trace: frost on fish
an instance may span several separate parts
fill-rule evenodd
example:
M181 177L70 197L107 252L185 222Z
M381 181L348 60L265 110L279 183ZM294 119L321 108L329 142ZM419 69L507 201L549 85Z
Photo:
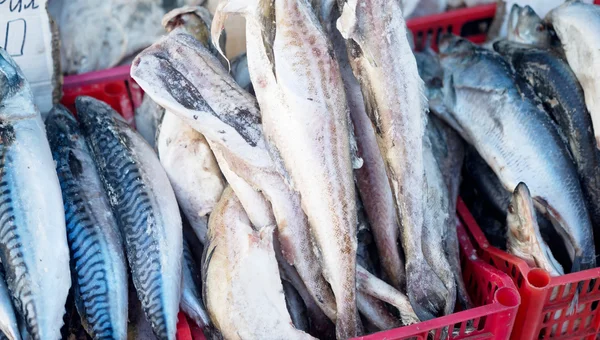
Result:
M547 114L530 100L522 96L517 85L516 74L504 58L493 52L485 50L459 37L448 35L442 39L440 47L442 65L445 71L444 88L445 104L449 111L440 117L458 131L465 140L473 145L497 175L506 190L513 191L519 182L527 183L536 206L543 213L552 221L556 231L560 234L575 265L573 269L595 267L595 253L592 229L575 166L555 125Z
M220 201L211 216L209 223L208 241L203 268L204 295L209 314L215 325L227 339L315 339L309 335L294 328L286 307L285 299L273 247L273 227L265 227L258 231L254 230L239 201L231 189L227 188L224 192Z
M391 186L398 215L400 219L402 244L406 258L407 292L413 306L421 319L432 318L435 311L428 303L442 285L439 279L425 259L421 245L424 222L423 204L425 187L423 157L423 139L427 117L425 113L427 106L423 83L419 76L416 62L407 38L407 29L399 2L392 0L348 0L343 3L341 15L337 22L337 27L346 41L353 71L361 85L368 114L375 131L379 147L385 163L387 173Z
M212 54L194 38L180 31L174 31L137 56L132 67L132 76L145 92L161 105L176 114L193 128L204 135L214 153L222 172L238 196L254 225L259 228L277 224L280 240L286 261L297 269L312 296L330 319L335 319L335 304L331 291L321 273L321 267L312 249L312 242L307 219L302 210L299 195L290 189L280 174L265 142L262 130L260 114L256 100L238 85Z
M163 115L157 140L157 148L160 161L168 176L178 201L180 207L195 231L198 238L204 243L206 236L206 218L218 201L225 185L222 175L216 160L205 138L176 115L168 111Z
M4 50L0 49L0 145L0 258L6 273L6 280L16 312L25 318L27 329L33 339L59 339L65 311L65 303L71 283L69 264L69 255L61 190L41 116L34 104L31 90L21 70Z
M64 107L58 106L51 111L46 121L47 133L57 170L63 196L67 228L67 235L71 256L71 268L74 274L74 291L77 308L87 332L94 338L108 337L125 340L127 328L127 266L120 232L95 165L84 138L79 129L77 121Z
M83 132L92 151L110 202L122 232L134 284L146 315L152 325L154 333L161 339L174 339L181 292L182 246L182 224L173 189L152 148L135 132L125 123L113 118L114 111L107 104L88 97L78 97L76 101L77 114L81 122Z

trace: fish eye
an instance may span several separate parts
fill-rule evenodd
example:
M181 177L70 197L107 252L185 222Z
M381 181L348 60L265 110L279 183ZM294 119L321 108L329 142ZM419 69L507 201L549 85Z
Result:
M539 32L545 31L546 29L546 27L542 24L538 24L536 27L536 31Z
M510 214L514 214L515 213L514 208L512 204L509 204L508 206L508 210Z

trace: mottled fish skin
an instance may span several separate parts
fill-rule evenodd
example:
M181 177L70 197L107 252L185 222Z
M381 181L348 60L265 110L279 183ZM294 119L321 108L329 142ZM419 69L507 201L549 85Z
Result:
M432 318L435 311L428 309L428 302L444 288L442 283L426 261L421 247L424 218L423 203L425 186L423 156L423 138L425 130L427 106L423 83L419 76L416 62L407 38L407 29L399 2L394 0L349 0L343 2L341 17L337 20L337 27L347 41L348 51L353 71L361 85L368 115L373 125L392 189L401 227L400 233L406 261L407 289L408 295L415 310L422 319Z
M104 186L108 193L109 200L120 227L123 236L132 278L145 313L152 326L155 335L161 339L175 339L177 316L181 294L182 252L182 222L174 193L167 176L153 150L143 139L124 122L113 118L114 111L107 104L89 97L77 97L76 102L77 114L84 134L95 159Z
M71 254L71 266L76 304L85 329L94 339L126 339L127 327L127 264L119 228L112 212L110 204L94 162L77 122L71 113L61 106L55 106L46 120L47 133L63 195L68 241Z
M157 129L160 121L165 111L162 107L157 104L148 96L144 96L141 105L135 110L135 114L134 116L136 129L143 138L154 148L156 143Z
M495 50L508 57L516 71L525 78L543 102L546 110L557 122L561 130L565 134L570 152L576 165L593 226L600 226L600 152L595 146L595 137L591 128L592 120L586 108L584 94L575 75L567 64L558 53L545 49L534 48L505 41L500 41L494 45Z
M513 190L519 182L527 183L537 207L550 217L557 231L562 237L574 262L574 270L595 267L595 254L592 229L575 166L572 161L556 127L545 112L528 99L521 96L516 85L517 77L510 65L500 56L494 52L483 49L459 37L447 35L441 39L441 60L445 70L444 97L450 114L441 117L461 134L466 141L473 145L494 171L507 190Z
M445 252L444 241L450 225L449 202L449 191L445 183L437 162L433 154L432 147L427 136L424 145L424 158L426 182L427 186L426 190L424 219L426 227L423 228L422 241L423 253L427 261L444 285L445 291L437 291L437 295L429 300L430 307L427 309L435 311L435 315L439 316L451 314L454 310L456 299L456 281ZM435 300L435 298L443 298L443 300Z
M225 186L224 180L216 160L205 138L172 112L166 111L162 119L157 140L158 155L172 186L181 209L186 216L200 241L204 243L206 238L207 216L212 210L218 201Z
M255 99L238 85L213 55L196 40L185 33L174 31L139 55L132 65L132 76L148 95L177 115L206 138L226 179L232 186L254 225L259 228L277 224L280 240L286 261L297 269L308 290L329 318L335 320L335 303L332 292L322 275L320 264L312 249L312 243L307 219L301 207L299 195L291 190L279 173L277 166L270 156L263 134L258 106Z
M596 137L596 146L600 149L600 76L600 38L598 34L600 30L600 6L589 4L578 1L569 1L548 13L546 20L549 21L561 41L569 66L577 77L585 95L586 106L591 116L594 133Z
M277 0L273 2L262 0L249 3L239 0L224 0L218 5L221 13L242 12L246 14L247 55L250 74L261 112L263 130L267 138L272 156L279 165L279 170L292 188L300 194L302 207L308 218L325 277L330 284L335 296L337 309L336 332L338 338L354 337L362 332L356 304L355 292L356 238L356 216L350 134L350 124L343 84L332 47L316 16L307 0ZM271 20L271 24L261 27L262 19ZM220 28L216 18L212 27ZM268 12L266 19L260 16Z
M455 278L457 290L457 298L463 310L469 309L473 307L466 287L463 279L460 261L460 252L456 224L457 226L457 217L456 208L459 194L461 179L461 174L465 156L464 141L451 127L435 116L431 115L428 122L427 129L427 133L432 147L432 151L439 167L447 189L448 203L448 215L446 231L444 238L444 247L447 258Z
M6 271L6 281L17 313L25 317L28 330L33 339L58 339L63 321L64 307L71 284L69 264L69 255L61 190L41 116L34 104L31 89L22 72L6 51L0 49L0 163L0 259Z
M21 335L17 318L12 302L9 290L6 282L4 269L0 267L0 330L3 336L10 340L21 340Z
M519 183L515 189L508 207L507 220L508 231L507 234L507 252L508 252L524 260L531 267L541 268L545 270L553 276L559 276L564 274L563 268L556 260L553 256L548 246L542 238L537 222L535 210L531 196L527 187L524 183Z
M264 227L259 231L254 230L247 215L232 190L228 187L224 192L209 221L208 241L203 265L203 293L209 314L215 325L227 340L246 339L315 339L306 333L294 328L286 307L284 295L273 246L273 227Z
M286 305L288 311L292 320L294 327L297 329L305 332L309 332L309 322L306 307L303 302L301 297L292 284L285 280L282 280L283 289L285 297Z
M405 290L406 284L406 277L403 259L399 243L400 227L393 194L386 171L385 163L378 145L373 125L368 117L360 86L353 73L349 60L345 41L335 26L335 20L338 16L337 5L333 10L334 14L327 20L331 21L328 33L333 44L343 82L357 145L358 156L363 159L363 166L354 171L356 184L365 209L379 254L379 258L389 280L395 288ZM362 302L367 302L365 298Z

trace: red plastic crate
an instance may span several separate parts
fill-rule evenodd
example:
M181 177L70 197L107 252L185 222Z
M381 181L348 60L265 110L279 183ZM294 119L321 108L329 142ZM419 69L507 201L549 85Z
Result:
M600 330L600 310L598 306L600 302L600 268L597 268L552 278L545 270L529 267L523 260L490 245L485 236L468 210L464 202L459 199L458 206L459 215L475 245L480 258L512 277L521 297L521 304L519 308L511 339L522 339L526 340L535 339L595 339ZM580 282L584 283L579 298L578 307L572 315L568 316L566 312L573 298L577 286Z

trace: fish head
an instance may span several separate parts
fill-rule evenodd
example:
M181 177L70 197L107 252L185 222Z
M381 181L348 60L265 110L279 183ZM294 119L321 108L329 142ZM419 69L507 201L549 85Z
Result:
M462 65L468 65L477 48L473 43L461 37L449 33L447 34L440 35L438 43L439 49L439 55L445 69L449 67L453 68Z
M79 129L78 124L75 118L67 108L60 104L58 104L52 108L47 117L45 122L47 133L49 137L56 134L63 134L66 136L79 135Z
M551 30L530 6L521 7L514 3L510 13L508 27L508 40L511 41L543 47L551 46L553 34Z
M534 229L527 227L537 223L533 201L528 188L525 184L521 182L517 186L513 192L508 208L507 215L508 227L510 235L521 242L529 242L536 235L530 235L530 231Z
M33 96L29 84L20 68L6 50L0 47L0 115L3 118L9 118L4 116L6 113L12 117L27 116L37 111L33 102Z
M94 98L87 96L80 96L76 98L75 103L76 110L82 130L88 135L92 135L92 131L98 126L106 127L115 125L114 120L115 111L107 104Z

